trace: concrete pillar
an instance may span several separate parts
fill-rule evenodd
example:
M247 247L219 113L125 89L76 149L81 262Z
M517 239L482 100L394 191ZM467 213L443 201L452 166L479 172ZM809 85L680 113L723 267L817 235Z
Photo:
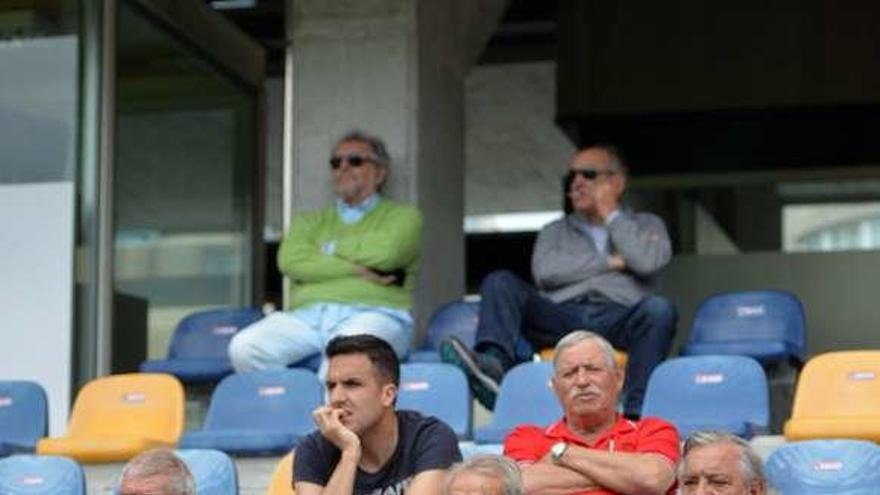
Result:
M288 39L291 43L288 64L290 75L289 147L290 197L285 200L294 211L324 205L332 198L326 161L331 143L346 130L358 127L383 137L392 155L391 176L386 192L392 198L417 204L423 212L426 227L423 234L422 269L414 307L417 323L416 343L420 341L429 312L445 301L462 296L464 289L463 201L464 195L464 76L478 46L486 41L486 29L495 27L485 16L500 17L505 1L477 2L483 6L476 8L467 0L337 0L288 0Z

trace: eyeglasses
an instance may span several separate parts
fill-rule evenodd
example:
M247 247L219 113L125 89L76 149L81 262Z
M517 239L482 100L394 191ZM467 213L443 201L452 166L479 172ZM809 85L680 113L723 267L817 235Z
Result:
M344 161L348 163L349 166L354 167L359 167L368 162L374 162L374 158L370 156L366 156L358 154L350 154L346 155L337 155L330 158L329 163L331 169L335 170L339 169Z
M573 169L568 172L565 177L566 182L570 183L578 176L590 181L595 180L600 176L612 176L617 174L619 172L612 170L599 170L591 168L586 168L582 169Z

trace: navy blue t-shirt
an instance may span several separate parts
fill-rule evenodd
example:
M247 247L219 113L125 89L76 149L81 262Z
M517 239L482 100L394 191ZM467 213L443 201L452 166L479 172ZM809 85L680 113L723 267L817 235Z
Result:
M377 473L368 473L358 468L354 485L354 495L403 495L412 478L417 474L424 471L449 468L452 464L461 460L457 437L450 427L434 417L426 417L414 411L397 411L399 433L397 447L394 454L385 465ZM319 431L315 431L302 440L296 448L292 479L297 482L302 481L326 486L340 458L340 450L324 438Z

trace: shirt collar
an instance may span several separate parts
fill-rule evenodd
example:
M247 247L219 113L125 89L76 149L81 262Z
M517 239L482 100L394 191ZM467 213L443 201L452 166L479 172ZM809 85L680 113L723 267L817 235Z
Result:
M555 438L591 448L595 448L620 435L628 433L636 429L636 423L618 414L617 419L610 429L602 434L592 443L588 442L581 436L570 430L567 425L564 417L551 425L545 430L545 435L550 438Z
M577 213L573 213L570 218L573 226L579 231L589 237L593 242L599 252L603 253L607 252L608 246L608 230L604 224L594 224L587 221L584 217Z
M347 224L351 224L356 223L361 220L364 216L376 207L380 198L378 194L374 193L359 203L354 205L349 205L341 199L337 198L336 203L337 211L342 221Z

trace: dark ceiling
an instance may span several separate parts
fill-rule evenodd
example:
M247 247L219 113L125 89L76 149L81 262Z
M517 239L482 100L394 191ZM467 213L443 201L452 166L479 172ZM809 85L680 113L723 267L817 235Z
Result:
M479 64L543 60L552 60L556 58L556 46L557 4L556 0L512 0L499 27L487 45L478 62ZM229 19L261 44L267 51L267 75L271 77L282 76L284 67L284 53L286 45L285 26L285 6L288 0L256 0L255 6L242 8L218 8L217 11ZM206 1L210 5L215 5L214 1Z
M636 162L654 164L642 173L662 175L672 173L724 173L728 171L859 165L880 162L880 142L871 138L880 125L880 35L873 22L880 13L880 4L872 0L780 0L769 5L765 0L743 0L721 6L696 0L672 0L646 3L639 0L511 0L499 26L478 59L478 64L506 63L548 60L557 61L557 98L556 121L578 146L597 141L617 142ZM282 76L285 46L285 0L256 0L253 7L218 10L264 46L268 52L267 76Z

